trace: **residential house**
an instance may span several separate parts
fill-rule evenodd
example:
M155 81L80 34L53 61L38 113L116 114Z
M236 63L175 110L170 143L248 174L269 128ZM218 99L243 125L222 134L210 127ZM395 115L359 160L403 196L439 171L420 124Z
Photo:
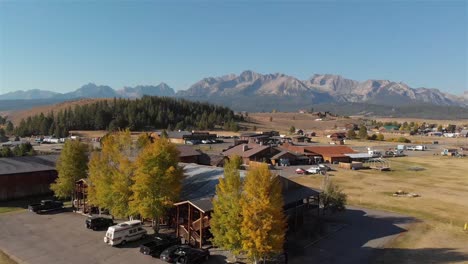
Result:
M180 162L187 163L199 163L200 160L199 160L202 154L201 152L197 150L190 146L184 145L177 145L177 148L179 151L180 152L179 157Z
M222 155L229 157L236 155L242 157L243 163L248 165L251 161L255 161L260 162L268 161L271 157L280 152L277 148L267 145L255 144L252 143L248 144L241 144L233 147L222 152Z

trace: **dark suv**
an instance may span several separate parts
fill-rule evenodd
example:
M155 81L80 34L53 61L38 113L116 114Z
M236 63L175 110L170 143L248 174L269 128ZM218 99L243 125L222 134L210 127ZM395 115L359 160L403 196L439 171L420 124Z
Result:
M95 216L91 216L86 219L86 227L89 229L97 230L102 229L106 229L110 226L113 226L114 224L113 220L109 218Z
M150 255L154 257L160 257L160 254L166 249L170 247L175 245L179 245L181 242L179 238L174 237L167 235L159 234L151 241L140 245L140 252L146 255Z

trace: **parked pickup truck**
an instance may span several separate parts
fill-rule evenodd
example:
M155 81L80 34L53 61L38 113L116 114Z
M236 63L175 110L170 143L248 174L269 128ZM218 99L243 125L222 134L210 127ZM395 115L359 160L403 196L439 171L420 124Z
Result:
M146 255L150 255L154 257L159 257L162 252L166 249L172 246L176 245L180 245L181 241L180 242L180 238L172 237L173 236L159 234L151 241L140 245L140 252Z
M43 200L40 202L41 203L28 205L28 210L35 213L39 214L43 212L55 210L64 208L63 207L63 203L60 201L47 200Z

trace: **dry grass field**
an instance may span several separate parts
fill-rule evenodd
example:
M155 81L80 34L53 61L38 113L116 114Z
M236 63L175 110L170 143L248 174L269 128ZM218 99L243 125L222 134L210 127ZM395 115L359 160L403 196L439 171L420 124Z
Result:
M7 255L0 250L0 264L14 264L17 262L15 262Z
M242 124L251 129L256 126L258 130L274 130L279 131L282 133L288 133L291 126L294 126L295 128L309 131L320 131L334 129L335 125L338 127L342 127L346 124L357 121L348 118L338 117L330 117L324 118L320 121L317 122L318 116L306 113L303 114L299 113L249 113L247 119L249 123Z
M13 122L13 124L18 125L21 120L34 115L42 113L46 115L50 112L58 111L67 109L70 107L73 109L77 105L84 105L93 103L102 100L111 100L109 99L82 99L78 100L68 101L56 104L36 107L29 109L16 111L4 112L5 115L7 115L9 120Z
M340 185L348 196L349 203L354 205L390 211L397 212L415 217L422 221L413 225L410 231L396 239L387 252L385 250L380 263L396 263L391 260L405 260L405 263L427 263L429 252L420 249L443 249L468 255L468 232L463 231L464 223L468 223L468 158L453 158L437 156L426 156L422 157L408 157L391 159L392 171L384 172L369 170L349 171L341 169L330 173L331 180ZM297 181L307 185L320 188L323 178L315 176L305 176L297 179ZM421 196L416 198L402 197L393 197L393 193L399 190L416 193Z

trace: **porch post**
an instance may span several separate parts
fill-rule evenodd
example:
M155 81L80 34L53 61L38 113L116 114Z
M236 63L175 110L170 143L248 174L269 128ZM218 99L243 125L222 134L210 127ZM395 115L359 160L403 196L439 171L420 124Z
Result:
M191 239L191 232L192 220L191 207L189 202L188 204L188 228L187 226L188 232L188 241L190 245Z
M202 248L203 234L203 221L204 213L200 211L200 225L199 223L200 229L200 238L199 247Z
M176 216L176 236L178 239L179 235L179 205L177 205L176 208L176 213L177 211Z

